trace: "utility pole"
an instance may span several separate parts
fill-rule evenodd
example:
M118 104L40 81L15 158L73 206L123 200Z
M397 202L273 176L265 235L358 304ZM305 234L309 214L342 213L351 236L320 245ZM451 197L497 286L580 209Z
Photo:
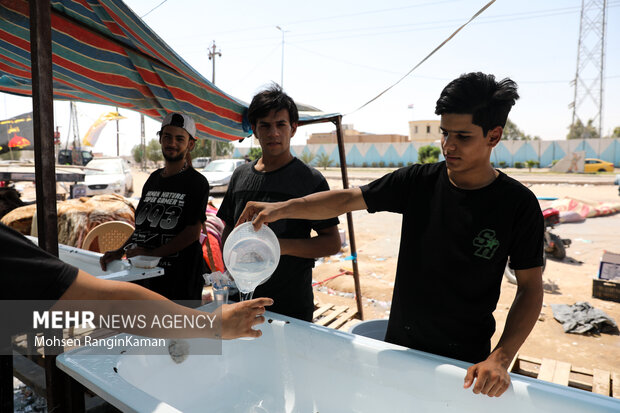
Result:
M281 79L280 86L283 90L283 83L284 63L284 45L285 41L284 40L284 36L285 32L288 32L288 30L283 30L280 26L276 26L277 29L282 33L281 48Z
M142 171L146 171L146 152L145 131L145 121L144 114L142 113L140 114L141 132L141 146L142 150L141 165L141 169Z
M116 142L117 152L116 150L117 157L120 156L120 140L119 123L119 119L117 119L116 122ZM119 114L119 110L118 107L115 107L117 116Z
M573 109L572 120L572 126L579 119L586 127L590 118L596 126L598 122L598 134L602 139L603 121L603 102L604 80L605 47L606 15L607 0L582 0L582 7L581 11L576 73L573 81L574 91L574 99L568 107ZM589 107L582 107L589 96Z
M221 50L216 51L216 45L214 40L212 44L208 51L208 56L209 60L212 60L212 82L215 86L215 60L216 56L222 57ZM211 160L215 160L217 156L217 143L215 139L211 139Z

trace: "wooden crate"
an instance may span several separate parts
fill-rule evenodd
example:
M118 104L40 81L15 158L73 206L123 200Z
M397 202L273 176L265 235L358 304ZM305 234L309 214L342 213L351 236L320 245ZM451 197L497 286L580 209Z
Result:
M573 366L569 363L546 358L540 359L517 354L513 360L509 368L510 372L519 374L562 385L580 389L591 392L620 399L620 373L606 370L596 369L587 369Z
M340 306L332 304L321 305L315 306L315 310L313 313L313 323L331 328L338 329L342 331L348 331L351 326L361 321L356 318L358 311L347 306Z
M618 302L620 302L620 282L616 280L610 280L598 279L594 278L593 281L593 285L592 296L596 298Z

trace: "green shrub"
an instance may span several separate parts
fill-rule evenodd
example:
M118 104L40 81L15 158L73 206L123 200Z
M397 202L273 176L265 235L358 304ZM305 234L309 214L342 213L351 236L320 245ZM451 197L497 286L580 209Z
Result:
M423 146L419 148L418 153L418 162L423 164L428 163L434 163L438 161L441 151L438 147L430 145L426 145L428 146Z
M501 168L505 168L507 167L507 163L504 161L500 161L499 163L499 167Z
M301 161L308 165L312 165L316 157L316 155L308 150L304 150L299 158Z
M385 163L384 161L380 161L379 163L379 167L385 167Z
M539 167L539 162L535 160L529 160L525 162L530 172L532 167Z
M522 169L524 166L525 165L521 162L518 161L514 163L514 167L518 169Z
M326 153L322 153L316 157L316 166L323 167L324 171L325 169L333 164L333 162L330 158L330 156Z
M262 157L262 149L259 147L253 147L248 151L247 155L252 161L256 160Z

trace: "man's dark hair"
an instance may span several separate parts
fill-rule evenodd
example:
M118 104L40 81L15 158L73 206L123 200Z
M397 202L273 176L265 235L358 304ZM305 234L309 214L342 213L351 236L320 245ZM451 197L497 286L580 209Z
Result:
M273 109L277 112L284 109L288 110L290 124L298 123L299 118L298 109L293 99L286 94L278 84L272 84L269 88L261 92L254 96L248 110L248 119L253 128L256 126L258 119L267 116Z
M493 75L477 72L462 75L448 84L443 90L436 104L435 114L439 115L448 114L472 114L472 124L480 126L485 136L489 130L499 126L504 127L509 113L519 96L517 92L517 84L508 77L498 82Z

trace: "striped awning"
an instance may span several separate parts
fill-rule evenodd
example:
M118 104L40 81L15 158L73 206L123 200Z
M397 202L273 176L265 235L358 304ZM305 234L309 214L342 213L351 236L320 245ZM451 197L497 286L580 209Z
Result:
M247 107L244 103L226 94L203 77L181 58L120 0L52 0L52 52L54 99L79 101L116 106L140 112L160 121L169 111L180 111L191 115L196 120L198 137L222 140L238 140L251 135L251 128L245 115ZM31 77L29 7L28 0L0 0L0 91L23 96L31 96Z

